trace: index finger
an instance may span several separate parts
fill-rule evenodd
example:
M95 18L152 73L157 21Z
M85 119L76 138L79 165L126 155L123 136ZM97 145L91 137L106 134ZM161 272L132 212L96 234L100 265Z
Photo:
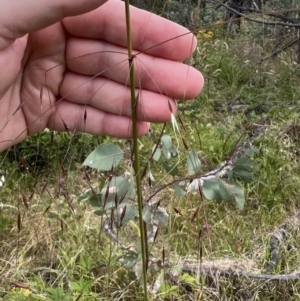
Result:
M185 28L177 24L149 12L133 7L130 10L133 49L147 53L152 55L170 59L170 60L181 61L189 57L195 49L197 43L195 38L192 33ZM67 32L75 36L96 39L100 39L125 47L127 46L125 9L124 2L117 0L110 0L99 8L93 11L83 15L64 19L63 23Z
M106 0L91 0L87 1L83 0L63 0L65 1L57 0L38 0L40 1L32 0L11 0L7 1L0 1L0 49L4 49L18 38L22 37L29 33L42 29L54 24L59 21L68 16L80 15L96 8L103 4Z

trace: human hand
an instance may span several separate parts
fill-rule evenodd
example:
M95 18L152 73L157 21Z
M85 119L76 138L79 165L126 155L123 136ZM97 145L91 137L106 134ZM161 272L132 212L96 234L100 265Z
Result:
M25 1L9 0L0 5L0 151L23 140L28 136L42 131L46 128L59 131L74 130L100 135L107 135L123 138L131 138L131 111L128 72L125 13L124 3L117 0L89 0L64 0L29 0ZM132 7L131 13L133 49L137 52L142 52L135 57L136 86L139 90L138 111L138 131L141 136L149 130L149 122L165 122L171 118L170 105L174 114L176 110L174 99L191 99L199 94L203 85L202 75L194 69L178 62L190 56L196 45L195 39L190 35L185 35L165 43L160 43L188 32L183 27L152 14Z

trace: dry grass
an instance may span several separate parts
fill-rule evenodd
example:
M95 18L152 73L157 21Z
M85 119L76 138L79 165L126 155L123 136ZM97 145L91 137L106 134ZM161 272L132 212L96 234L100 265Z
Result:
M246 53L247 44L237 43L225 51L224 44L211 43L216 49L206 52L207 57L199 63L210 81L199 100L194 102L194 107L187 105L182 107L187 131L182 133L191 148L199 152L203 165L203 172L212 169L224 161L241 135L246 141L245 128L250 121L261 126L261 119L266 120L266 132L253 143L259 151L255 159L261 166L252 183L245 186L246 204L244 211L239 211L230 203L205 201L197 194L190 194L182 198L176 197L170 188L166 188L157 198L170 215L168 227L160 229L155 243L150 248L153 264L149 271L149 287L153 287L158 275L163 274L167 283L173 286L174 294L169 293L153 295L152 300L279 300L299 300L300 281L283 281L251 278L244 273L264 274L270 258L270 241L284 228L287 234L278 238L279 263L271 273L275 275L291 274L299 270L300 255L299 208L299 133L297 91L299 78L296 73L291 73L291 64L285 69L281 63L285 58L275 61L268 67L276 71L270 75L261 72L266 65L255 68L239 65L239 61L233 65L233 54L240 55L241 60L257 55L256 44ZM135 249L139 234L134 224L129 224L118 231L119 246L103 230L103 219L93 213L95 209L86 203L78 201L78 196L92 186L97 189L105 175L89 170L90 184L86 177L85 171L79 167L83 154L83 145L89 150L92 139L87 137L74 143L69 151L72 160L67 162L66 167L61 163L67 154L58 145L64 145L68 149L69 137L56 135L58 142L53 144L45 136L39 153L58 153L53 163L37 168L34 176L27 170L20 170L8 156L0 167L6 178L6 183L0 190L1 202L4 206L0 208L0 300L15 300L11 288L16 281L29 287L32 293L29 300L76 300L82 294L79 300L142 300L141 288L133 273L120 265L118 258L122 253L121 245ZM145 159L151 151L152 144L159 135L159 128L154 126L152 134L142 140L142 155ZM161 168L160 164L156 164L153 172L157 179L171 180ZM181 161L177 162L180 171L184 176L186 151L181 144ZM247 110L229 110L226 105L236 103L247 104ZM64 298L56 299L49 292L49 287L55 290L62 289ZM188 284L181 276L189 272L192 281ZM278 107L278 103L282 102L282 94L290 96L282 106ZM266 110L258 111L257 106L268 105ZM125 163L116 173L122 173L126 167ZM216 106L222 103L222 111L216 111ZM88 287L73 288L82 283ZM166 131L172 135L171 127L167 127ZM31 138L33 148L36 139ZM197 269L201 262L201 274ZM24 198L29 204L26 209ZM198 207L198 214L192 219ZM176 214L174 207L181 212ZM80 148L79 155L75 148ZM129 144L123 143L125 149ZM197 268L193 273L194 264Z

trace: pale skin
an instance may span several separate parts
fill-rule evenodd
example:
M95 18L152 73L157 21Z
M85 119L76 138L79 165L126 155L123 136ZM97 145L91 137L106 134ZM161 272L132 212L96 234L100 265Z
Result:
M97 135L107 135L120 138L128 138L132 137L130 98L128 83L128 68L124 3L118 0L11 0L0 3L0 152L32 135L42 131L46 128L58 131L80 131ZM131 14L133 47L136 53L147 51L136 56L136 87L139 92L138 107L138 132L140 136L147 133L150 122L167 122L176 111L175 99L192 99L199 94L203 86L203 77L197 70L179 62L190 56L196 46L196 42L190 33L153 48L149 48L169 39L188 33L186 29L160 17L132 7Z

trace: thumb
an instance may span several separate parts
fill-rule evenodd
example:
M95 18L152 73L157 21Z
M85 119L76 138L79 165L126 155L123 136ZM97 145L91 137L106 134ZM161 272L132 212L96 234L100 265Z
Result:
M0 50L11 44L17 39L27 34L51 25L61 20L66 17L84 14L95 9L105 3L108 0L28 0L11 0L7 1L0 1Z

